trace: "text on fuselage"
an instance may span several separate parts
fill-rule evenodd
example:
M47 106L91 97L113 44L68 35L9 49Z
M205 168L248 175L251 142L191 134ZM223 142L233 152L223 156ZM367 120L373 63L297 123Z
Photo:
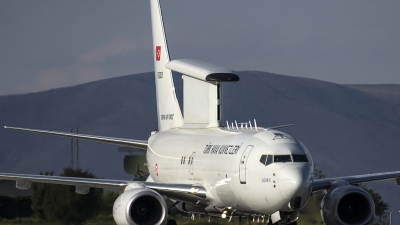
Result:
M206 146L203 152L205 154L237 154L238 151L240 147L240 145L206 145Z
M161 115L161 120L173 120L174 114L163 114L165 115Z

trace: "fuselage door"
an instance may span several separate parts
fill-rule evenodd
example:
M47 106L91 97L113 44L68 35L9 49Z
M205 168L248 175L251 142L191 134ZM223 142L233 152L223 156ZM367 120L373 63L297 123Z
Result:
M250 145L248 146L247 146L241 157L240 161L239 170L239 175L240 183L242 184L246 184L246 168L248 157L254 146Z
M196 154L196 152L193 152L191 156L190 155L188 163L189 169L189 171L192 176L193 174L193 164L194 158Z

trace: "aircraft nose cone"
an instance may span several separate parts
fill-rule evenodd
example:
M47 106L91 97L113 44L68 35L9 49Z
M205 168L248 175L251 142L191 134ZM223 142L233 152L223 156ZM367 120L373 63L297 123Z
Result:
M292 166L289 165L282 168L279 173L279 185L280 191L282 195L286 200L290 200L294 194L304 187L305 186L306 178L303 173L299 170L299 168Z

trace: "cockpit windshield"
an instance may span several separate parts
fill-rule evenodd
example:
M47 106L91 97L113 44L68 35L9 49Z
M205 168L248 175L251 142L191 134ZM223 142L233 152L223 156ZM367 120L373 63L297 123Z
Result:
M309 162L307 156L305 155L262 155L260 158L260 163L261 163L266 166L267 166L273 163L277 163L296 162ZM292 160L293 158L293 162Z
M273 156L271 155L262 155L260 159L260 162L266 166L270 164L272 164L272 162Z
M292 155L294 163L295 162L309 162L307 156L305 155Z
M291 156L289 155L275 155L274 158L274 163L279 163L292 162Z

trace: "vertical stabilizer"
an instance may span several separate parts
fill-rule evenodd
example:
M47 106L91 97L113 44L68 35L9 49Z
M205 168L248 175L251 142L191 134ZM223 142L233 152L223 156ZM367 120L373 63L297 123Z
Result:
M153 42L154 64L155 74L156 92L157 104L158 124L160 132L171 128L180 127L183 123L182 113L176 96L174 84L171 70L170 70L165 67L169 60L169 54L163 23L162 15L159 0L150 0L152 24Z

